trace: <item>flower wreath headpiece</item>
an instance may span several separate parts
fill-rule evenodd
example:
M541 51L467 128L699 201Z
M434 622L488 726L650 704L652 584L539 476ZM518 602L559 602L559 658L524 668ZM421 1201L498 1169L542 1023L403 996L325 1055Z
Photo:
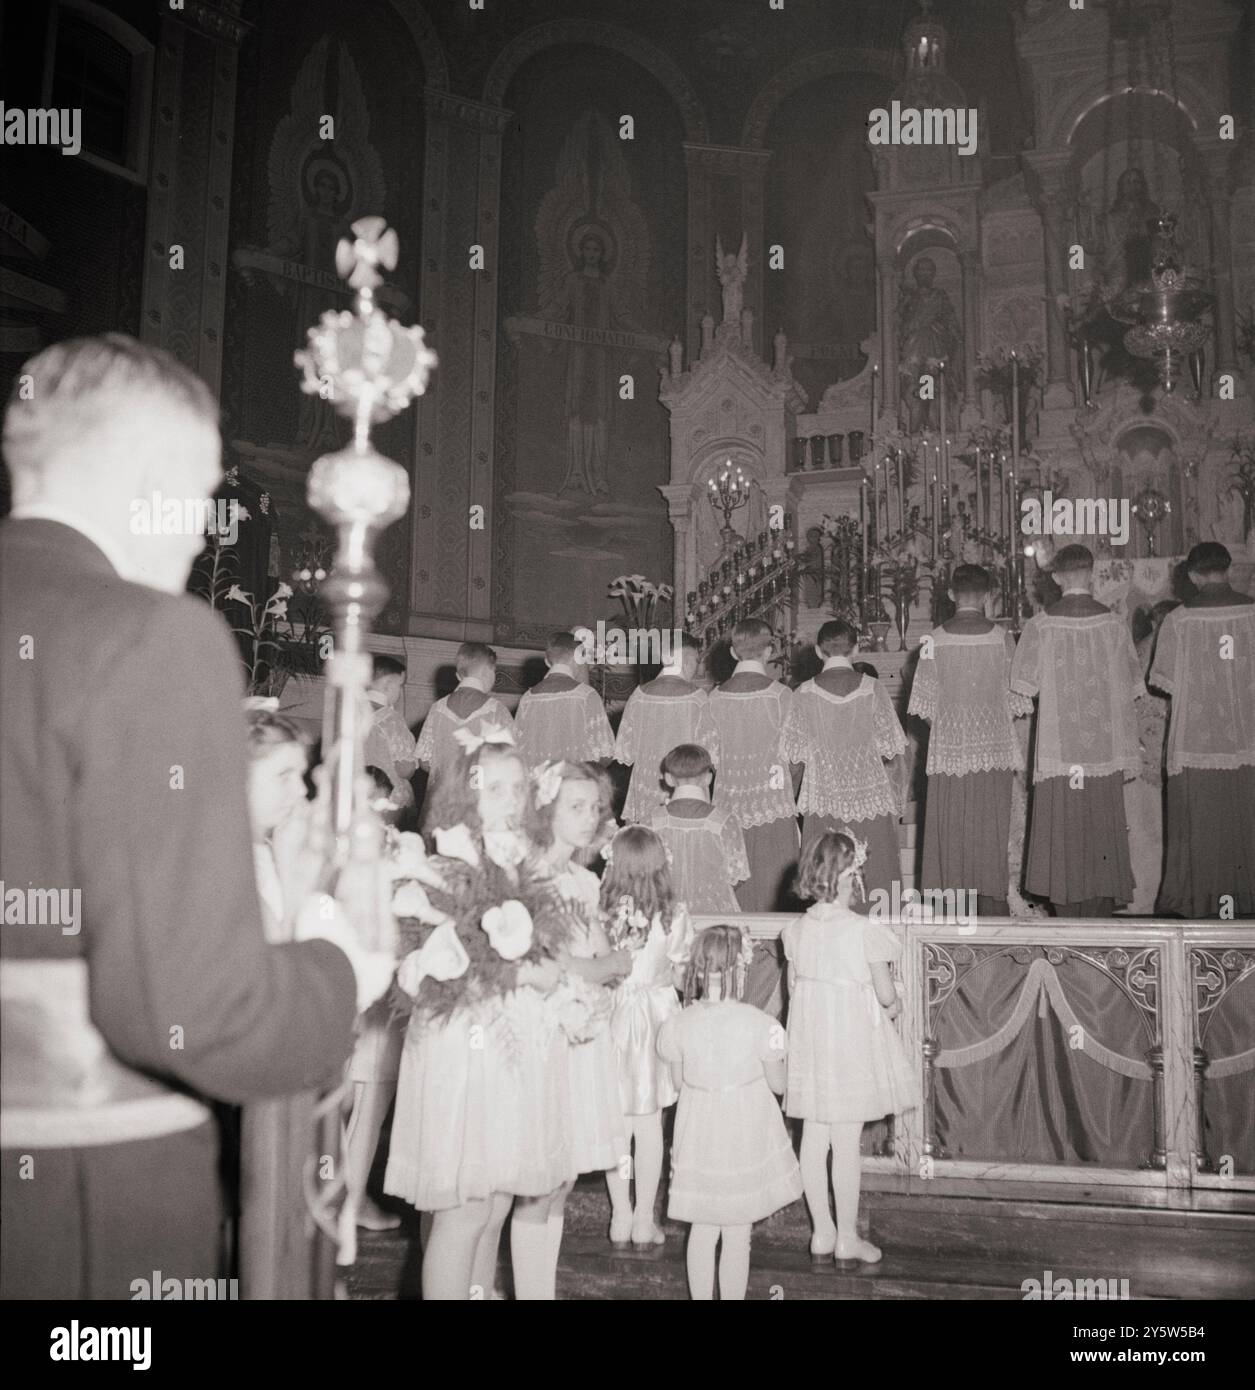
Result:
M853 862L838 875L838 883L843 878L849 875L853 875L862 899L866 900L866 892L862 868L866 861L868 853L867 842L860 839L847 829L843 833L852 841L854 848L854 855Z
M515 738L509 729L494 725L486 728L484 733L479 734L464 728L454 730L453 737L468 756L472 755L486 744L504 745L512 747L516 746Z

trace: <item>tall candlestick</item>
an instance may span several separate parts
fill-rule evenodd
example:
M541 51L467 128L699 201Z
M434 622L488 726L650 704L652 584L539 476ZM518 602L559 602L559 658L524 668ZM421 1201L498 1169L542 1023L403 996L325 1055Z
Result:
M904 487L903 458L903 450L896 450L898 500L899 520L899 532L905 532L905 510Z
M938 492L939 481L936 473L933 473L931 486L934 497L934 502L932 512L932 561L936 562L939 544L938 536L939 520L938 522L939 500Z
M945 380L945 362L941 361L938 367L937 380L940 397L940 433L943 441L947 433L947 410ZM949 479L947 475L946 481L948 486Z
M978 446L976 454L976 525L978 530L983 529L983 450Z
M867 480L865 474L860 481L859 502L860 536L860 598L864 581L867 562L867 532L866 499Z
M874 441L876 422L876 414L878 374L878 364L873 362L871 380L871 400L870 405L871 409L869 433L869 442Z
M1013 349L1010 354L1012 371L1012 447L1014 464L1018 469L1019 451L1019 375L1018 358L1016 353Z

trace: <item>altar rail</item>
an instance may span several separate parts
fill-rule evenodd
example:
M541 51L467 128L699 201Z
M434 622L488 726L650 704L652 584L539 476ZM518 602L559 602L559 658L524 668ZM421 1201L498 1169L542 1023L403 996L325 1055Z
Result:
M925 1106L897 1117L881 1155L864 1157L865 1170L945 1177L1255 1191L1255 925L1075 919L982 918L972 925L886 921L905 944L896 972L905 1004L896 1026L917 1071ZM775 950L785 914L697 917L698 928L728 920L750 930L760 949Z

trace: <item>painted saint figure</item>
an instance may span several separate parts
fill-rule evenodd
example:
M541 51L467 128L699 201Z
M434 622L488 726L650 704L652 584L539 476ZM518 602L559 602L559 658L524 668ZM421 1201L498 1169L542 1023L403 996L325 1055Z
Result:
M908 403L910 431L940 428L938 400L920 400L920 376L935 371L941 362L946 362L945 382L951 401L955 401L962 376L962 330L947 292L935 284L936 264L930 257L921 256L912 268L916 287L901 286L897 310L897 331L902 400Z

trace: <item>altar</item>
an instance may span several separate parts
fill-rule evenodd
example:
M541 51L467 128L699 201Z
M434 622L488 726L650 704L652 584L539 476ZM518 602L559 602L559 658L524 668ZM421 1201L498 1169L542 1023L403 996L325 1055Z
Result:
M1105 93L1101 71L1080 73L1075 48L1059 45L1059 23L1038 10L1017 30L1021 56L1033 69L1038 141L1015 172L947 147L871 147L873 185L866 194L869 267L877 291L857 355L831 354L846 370L816 393L814 346L791 338L803 326L774 322L769 352L759 353L752 304L764 301L760 281L787 275L740 255L718 257L723 315L705 314L696 342L673 341L659 394L670 415L670 481L662 487L673 531L675 587L689 628L712 640L743 616L767 617L786 649L804 648L827 617L846 616L861 630L861 649L896 669L924 632L948 615L949 578L957 564L980 563L994 576L992 615L1014 630L1054 596L1050 576L1055 550L1075 539L1097 555L1096 596L1129 616L1183 593L1178 562L1198 540L1220 540L1234 557L1234 584L1246 588L1255 563L1255 374L1237 349L1234 284L1255 284L1255 247L1239 228L1240 206L1224 197L1213 95L1189 84L1192 123L1172 118L1144 93ZM906 26L899 100L960 108L968 98L949 70L947 29L928 13ZM1207 20L1179 38L1181 70L1222 62L1227 30L1209 5ZM1026 519L1059 504L1082 524L1053 536ZM762 553L781 549L786 573L763 591ZM1049 95L1066 84L1081 90L1065 119Z

